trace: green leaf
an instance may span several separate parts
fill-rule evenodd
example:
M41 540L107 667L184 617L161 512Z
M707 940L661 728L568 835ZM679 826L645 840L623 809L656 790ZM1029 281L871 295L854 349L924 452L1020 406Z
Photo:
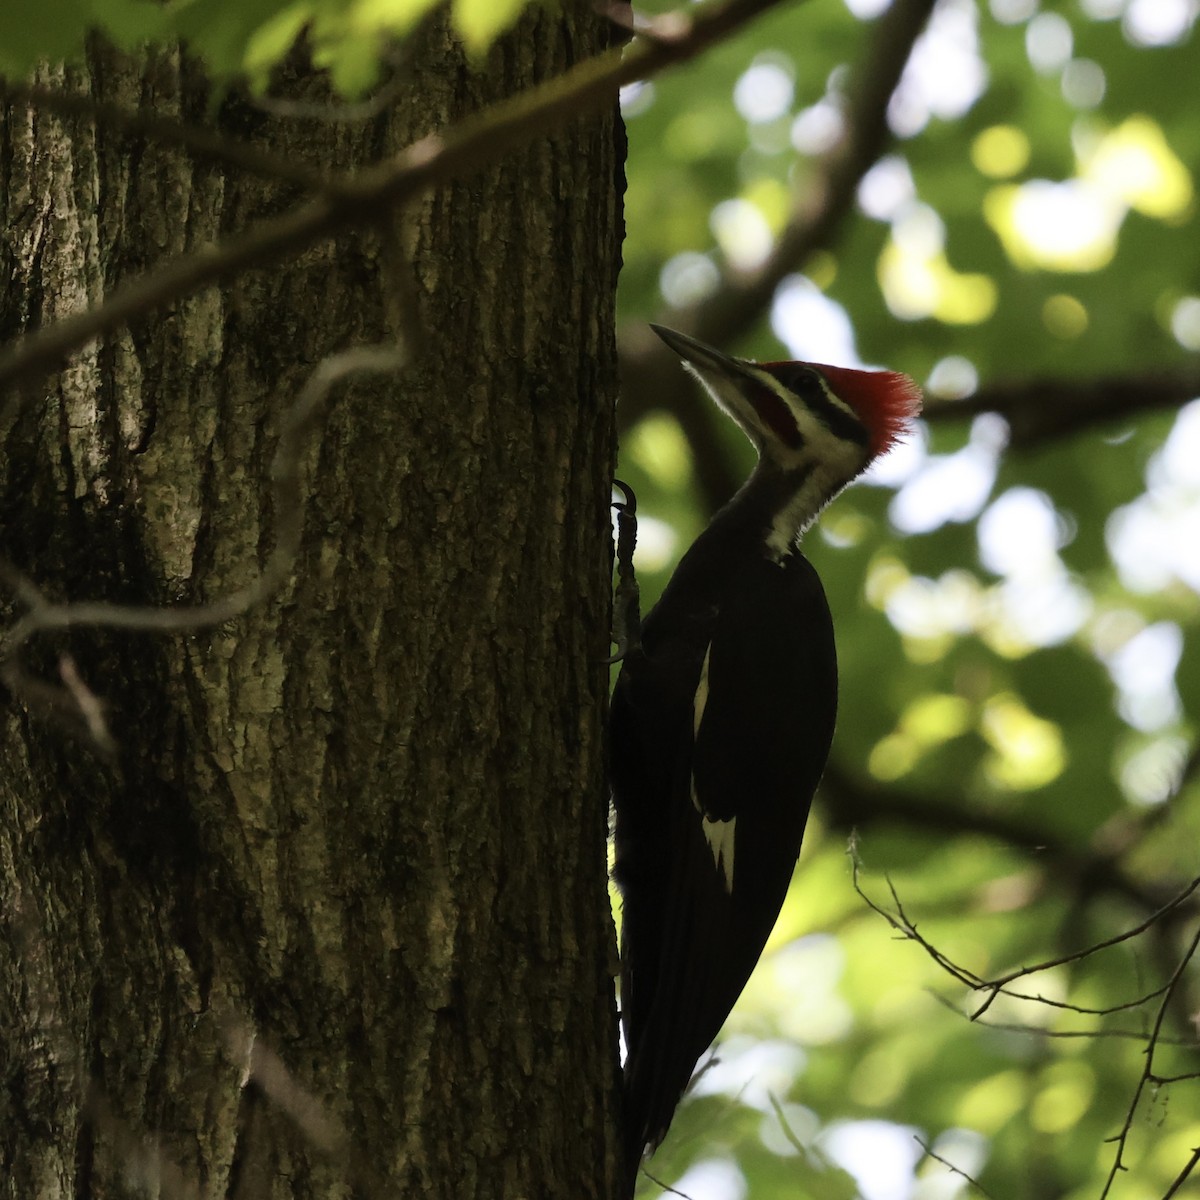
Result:
M39 60L58 60L77 54L91 16L90 7L85 0L65 0L58 4L37 3L32 0L15 0L0 6L0 71L15 77L25 76Z
M514 24L531 0L454 0L452 11L453 24L471 55L478 56L486 52L497 38Z
M312 19L314 6L306 0L302 0L281 10L260 25L248 38L242 58L244 68L254 83L264 82L271 69L285 57L295 43L306 23Z

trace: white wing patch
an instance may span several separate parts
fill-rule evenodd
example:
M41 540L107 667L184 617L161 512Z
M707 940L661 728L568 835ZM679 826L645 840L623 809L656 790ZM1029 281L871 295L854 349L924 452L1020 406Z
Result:
M715 867L723 874L725 890L728 894L732 894L733 887L735 834L736 818L713 821L706 817L702 820L702 831L712 853Z
M693 709L693 739L697 738L706 705L709 691L708 680L711 643L706 649L701 668L697 689L694 696Z
M703 815L703 808L699 800L693 776L691 783L691 798L696 811L702 815L702 832L713 855L714 866L722 873L726 892L731 894L733 886L735 831L735 819L714 821ZM709 693L708 679L711 642L705 652L698 683L693 702L693 740L698 736Z

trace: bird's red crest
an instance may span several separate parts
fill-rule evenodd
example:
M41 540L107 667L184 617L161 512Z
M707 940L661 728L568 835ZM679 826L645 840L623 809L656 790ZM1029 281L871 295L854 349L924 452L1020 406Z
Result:
M922 409L922 390L909 376L899 372L861 370L816 363L806 363L824 377L837 397L849 404L868 431L870 458L879 457L895 444L909 429L913 420ZM781 363L760 363L761 367L768 368L786 365Z
M909 430L922 405L922 391L911 377L900 372L856 370L812 363L826 378L836 395L850 405L868 430L871 458L882 455Z

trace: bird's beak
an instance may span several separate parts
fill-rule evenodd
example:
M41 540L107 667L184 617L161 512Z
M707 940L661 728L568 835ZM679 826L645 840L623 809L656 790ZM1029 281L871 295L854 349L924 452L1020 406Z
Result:
M682 359L703 373L712 372L729 377L748 376L746 365L740 360L725 354L698 340L672 329L651 323L650 327L662 341Z

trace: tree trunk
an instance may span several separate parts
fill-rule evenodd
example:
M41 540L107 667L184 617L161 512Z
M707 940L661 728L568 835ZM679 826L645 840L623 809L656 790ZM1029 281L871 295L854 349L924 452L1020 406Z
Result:
M616 1034L606 876L602 719L608 680L609 484L616 375L612 320L620 225L616 113L576 125L425 199L377 233L347 235L143 317L84 353L3 416L2 555L52 599L167 605L212 601L256 578L277 534L269 468L284 417L315 364L330 353L395 337L399 323L424 330L403 373L339 384L303 458L303 547L285 587L239 620L180 638L79 627L25 647L19 667L57 686L65 654L103 705L118 748L109 760L57 725L31 692L5 707L0 768L0 1195L15 1197L607 1197L615 1193ZM3 124L4 330L10 336L98 303L122 281L288 208L297 193L74 120L13 108ZM608 33L584 3L567 15L531 17L473 73L441 29L420 37L401 102L380 119L348 123L267 116L248 102L227 100L218 113L224 131L332 173L372 160L600 49ZM136 64L97 49L84 69L47 73L68 90L205 122L210 96L194 65L165 51ZM315 99L321 84L298 70L290 90Z

